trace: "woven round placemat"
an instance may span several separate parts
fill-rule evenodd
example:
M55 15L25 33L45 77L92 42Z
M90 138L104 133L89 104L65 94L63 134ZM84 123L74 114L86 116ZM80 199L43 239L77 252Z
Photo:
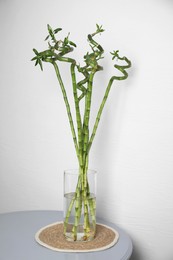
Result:
M63 224L62 222L58 222L49 225L42 228L36 233L35 238L38 243L43 246L55 251L68 252L84 252L99 251L107 249L113 246L118 240L119 236L118 232L114 229L105 225L101 224L97 224L96 235L96 236L92 241L84 242L83 241L77 242L71 242L66 240L63 234Z

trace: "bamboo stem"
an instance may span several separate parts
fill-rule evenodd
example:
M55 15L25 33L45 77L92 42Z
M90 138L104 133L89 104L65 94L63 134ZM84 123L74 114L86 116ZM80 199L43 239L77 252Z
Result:
M77 92L77 87L75 71L75 63L72 63L71 66L71 72L73 88L73 93L75 106L76 114L77 129L78 131L78 139L79 155L79 163L80 167L83 167L83 162L82 158L83 150L82 152L83 138L83 134L82 123L80 110L78 97Z
M54 62L53 61L53 66L54 66L57 77L61 88L64 100L66 107L68 117L70 125L71 130L74 143L76 152L78 159L79 161L79 150L76 136L73 120L71 113L71 111L67 96L65 88L60 74L59 69L56 63Z
M95 73L95 71L93 71L92 73L91 71L89 78L87 91L85 101L85 108L83 124L84 141L83 148L83 160L85 166L86 161L87 149L89 138L89 122L91 106L92 89L93 84L93 80Z
M113 59L116 57L121 60L125 60L127 64L128 65L119 65L115 64L114 67L120 71L121 71L123 75L121 76L112 76L110 79L107 87L102 101L98 112L96 118L92 133L88 144L87 150L87 154L89 154L90 149L92 145L99 123L103 110L104 107L108 97L112 84L114 80L125 80L128 76L128 74L125 69L130 68L131 66L131 62L125 57L121 57L118 55L118 51L112 53L113 57Z
M110 91L113 81L111 80L110 80L105 92L105 94L102 101L98 112L96 118L92 133L89 141L88 144L87 150L87 154L89 154L90 149L92 145L94 138L96 134L97 129L98 127L102 112L104 107Z

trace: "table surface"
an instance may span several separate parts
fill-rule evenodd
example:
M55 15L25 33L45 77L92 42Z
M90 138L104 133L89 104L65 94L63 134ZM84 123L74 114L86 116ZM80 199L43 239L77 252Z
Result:
M97 217L97 222L107 225L115 229L119 232L119 239L117 243L112 247L108 249L103 251L83 253L66 253L53 251L38 244L35 240L35 233L41 228L45 226L55 222L62 221L63 217L62 212L58 211L20 211L16 212L0 214L0 259L3 260L58 260L56 259L65 260L92 260L90 259L99 260L129 260L132 253L132 243L130 237L120 228L114 224L102 220Z

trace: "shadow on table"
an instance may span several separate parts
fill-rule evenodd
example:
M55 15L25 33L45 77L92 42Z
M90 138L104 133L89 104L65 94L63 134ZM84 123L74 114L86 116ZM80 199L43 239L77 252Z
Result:
M140 252L135 248L133 248L133 252L131 257L130 260L140 260L143 258L140 256Z

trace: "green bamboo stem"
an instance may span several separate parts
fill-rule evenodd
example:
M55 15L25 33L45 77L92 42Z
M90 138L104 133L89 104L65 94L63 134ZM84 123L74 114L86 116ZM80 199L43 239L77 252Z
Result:
M83 148L83 160L85 166L86 159L87 149L89 138L89 122L91 106L92 89L93 84L93 80L95 73L95 71L94 71L90 73L88 84L87 92L85 100L85 108L83 124L84 141Z
M76 194L75 212L75 219L73 225L72 231L72 235L75 242L77 239L77 232L78 226L80 222L82 209L82 199L81 188L83 177L83 168L81 167L80 166L78 181L76 188L75 194ZM68 209L69 212L70 210L70 214L72 209Z
M72 232L73 240L76 241L77 239L77 235L78 227L80 222L82 207L82 202L81 197L77 198L76 197L75 210L75 219L73 225Z
M71 111L67 96L65 88L60 74L59 69L56 63L55 62L51 63L53 64L58 80L61 88L64 100L66 107L68 117L70 125L71 130L74 143L76 152L78 159L80 158L79 154L79 150L76 136L74 125L71 113Z
M73 88L73 93L75 105L76 114L76 118L78 134L78 139L79 155L79 163L80 167L83 167L82 155L83 151L82 150L83 138L82 123L80 110L78 97L77 92L77 87L75 71L75 63L72 63L71 66L71 72Z
M96 229L96 209L95 198L91 198L92 194L90 194L90 188L88 182L87 176L89 161L89 155L86 156L85 171L84 170L85 174L85 183L84 185L86 189L87 193L87 200L88 206L87 204L88 208L85 210L87 210L86 215L86 220L87 218L87 213L89 217L89 213L90 213L92 220L93 232L95 235ZM86 230L89 229L90 229L91 231L92 227L91 228L89 223L88 227L86 227L84 227L84 231L85 229L86 228Z
M76 64L75 60L69 58L59 57L59 54L57 57L57 60L71 63L71 73L73 89L73 93L74 97L76 114L76 118L78 134L78 150L76 150L77 155L78 157L80 172L80 179L83 180L83 173L82 175L83 167L83 157L82 159L83 148L82 150L83 140L82 125L81 116L80 112L79 101L77 93L77 85L76 81L75 68ZM72 233L74 240L74 242L77 238L77 228L80 221L81 215L82 202L81 193L80 194L81 187L80 182L79 182L76 188L75 216L75 221L72 229ZM72 208L70 206L67 213L67 216L70 216Z
M76 118L78 133L78 138L79 156L79 166L80 170L79 174L81 179L82 184L80 188L80 190L84 190L83 183L83 177L84 179L83 172L83 133L81 116L79 104L79 101L77 93L77 86L75 72L75 65L73 62L71 65L71 72L73 88L73 92L75 105L76 114ZM75 208L75 219L74 224L72 229L72 233L75 241L77 238L77 230L80 220L81 216L81 212L83 200L82 194L80 193L77 198ZM78 191L78 185L77 187L77 193Z
M87 70L87 66L82 67L78 66L77 65L78 71L78 72L82 73L84 75L84 79L83 79L77 83L77 88L83 93L79 96L78 100L80 101L86 94L87 90L84 86L88 81L89 77L89 74Z
M64 221L64 231L63 229L64 235L66 234L67 226L69 222L69 217L70 217L73 206L76 199L76 197L74 196L71 201L67 212L66 211L66 215Z
M96 214L96 208L95 199L93 198L94 199L89 199L88 201L90 209L90 214L92 219L93 231L95 235L96 232L96 216L95 218Z
M84 199L84 235L83 239L86 240L87 240L88 234L90 231L90 227L89 216L88 203L88 199L86 196Z
M73 63L71 65L71 72L73 87L73 91L75 103L76 114L76 118L78 129L78 143L77 140L73 122L69 104L64 86L61 78L57 64L55 62L53 63L62 91L67 110L68 115L72 133L74 142L75 144L76 152L79 162L80 168L84 167L83 166L82 159L82 126L78 99L77 94L76 82L75 71L74 72L75 64L73 59ZM81 210L82 206L80 201L81 201L80 191L81 189L81 185L79 180L77 187L76 188L76 196L74 200L72 200L72 204L70 204L69 208L66 215L65 222L64 233L66 232L66 228L68 223L68 221L75 201L75 222L72 231L73 237L75 241L77 238L77 228L80 220L81 214ZM82 173L80 173L80 179L83 179ZM67 63L67 60L61 59L61 61L66 61ZM68 59L68 63L72 61Z
M75 242L77 238L77 228L80 220L81 214L82 205L81 194L81 185L82 177L82 173L80 170L79 174L78 181L76 188L75 194L71 201L67 211L66 214L66 216L64 222L64 235L66 235L67 225L68 227L69 221L69 217L71 216L71 212L73 208L75 202L75 222L72 229L72 235Z
M110 91L113 81L114 80L110 80L105 92L103 99L98 112L96 118L92 133L90 139L88 143L87 150L87 152L85 153L89 154L90 149L92 145L94 138L96 134L97 129L98 127L102 112L104 107Z
M83 147L83 161L85 169L84 170L83 186L84 186L83 194L84 202L84 239L87 239L87 235L89 229L90 231L89 216L89 208L88 210L89 203L89 199L87 191L88 184L87 180L88 162L87 149L89 138L89 123L91 107L91 101L93 84L93 80L97 67L93 67L91 72L89 76L88 81L87 92L85 98L85 109L83 123L83 132L84 136ZM88 62L88 66L90 65Z
M85 159L84 171L83 176L84 193L84 240L88 239L87 238L87 232L88 234L90 230L89 213L89 202L88 202L90 194L89 196L89 187L87 178L88 168L88 155Z
M57 60L63 62L71 63L75 64L77 62L75 60L68 57L63 57L60 55L54 54L54 60Z
M114 55L113 60L116 57L121 60L125 60L127 63L127 65L119 65L115 64L114 67L120 71L122 72L123 76L112 76L110 79L107 87L102 101L96 117L95 123L93 129L90 139L88 143L87 152L88 155L90 150L90 149L92 145L99 123L103 110L104 107L108 97L112 84L114 81L115 80L125 80L128 76L128 74L125 69L130 68L131 66L131 62L125 57L119 57L118 52L119 51L115 52L114 53L115 57Z

